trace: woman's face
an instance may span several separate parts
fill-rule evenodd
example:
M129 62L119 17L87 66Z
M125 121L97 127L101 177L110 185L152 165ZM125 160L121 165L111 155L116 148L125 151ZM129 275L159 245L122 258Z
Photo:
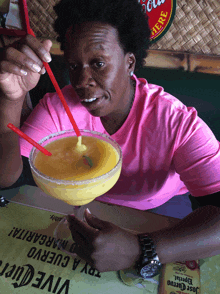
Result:
M118 39L117 30L112 26L98 22L88 22L77 26L73 33L71 26L68 30L66 36L66 47L64 52L65 58L69 66L70 81L72 85L79 97L82 104L93 116L106 117L116 117L122 114L125 110L127 104L129 103L131 87L130 78L130 72L134 71L135 63L135 57L131 52L125 55L119 43Z

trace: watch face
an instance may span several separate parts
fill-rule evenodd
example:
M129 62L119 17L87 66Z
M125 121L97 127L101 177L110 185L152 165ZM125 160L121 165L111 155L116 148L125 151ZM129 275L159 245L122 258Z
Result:
M155 277L153 276L157 275L158 271L158 266L159 265L155 264L149 263L151 264L146 265L141 269L140 273L142 277L146 279L148 278Z

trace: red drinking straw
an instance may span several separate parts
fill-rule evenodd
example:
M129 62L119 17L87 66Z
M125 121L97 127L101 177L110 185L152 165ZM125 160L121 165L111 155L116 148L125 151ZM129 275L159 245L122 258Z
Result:
M12 124L10 123L6 126L16 133L21 137L37 148L37 149L46 155L51 156L52 154L52 153L48 151L43 147L36 142L28 136L21 131L16 127Z
M75 130L77 137L81 136L81 134L77 125L73 117L67 104L59 86L52 72L50 67L47 63L43 61L44 66L52 82L59 97L62 103L69 118L74 130ZM29 20L28 11L26 0L23 0L24 12L24 14L26 22L27 29L27 33L35 37L35 35L32 29L31 29Z

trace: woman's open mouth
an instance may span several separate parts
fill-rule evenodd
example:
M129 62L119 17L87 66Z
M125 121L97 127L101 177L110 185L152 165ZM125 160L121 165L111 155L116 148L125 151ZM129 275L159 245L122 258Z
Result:
M105 97L103 96L101 97L93 97L86 99L82 99L80 100L82 105L87 108L91 110L96 109L94 108L100 107L103 102L105 101Z
M99 98L94 98L96 97L93 98L80 100L83 102L87 102L85 103L89 102L90 103L97 100Z

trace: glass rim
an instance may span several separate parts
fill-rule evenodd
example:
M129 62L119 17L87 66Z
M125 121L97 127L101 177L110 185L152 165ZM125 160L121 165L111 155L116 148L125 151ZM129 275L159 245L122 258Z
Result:
M46 175L41 172L34 166L33 161L33 156L35 151L41 152L34 145L32 148L30 154L28 158L31 169L32 170L36 173L38 177L42 178L47 181L60 185L68 185L72 186L79 185L84 185L104 179L115 172L118 168L122 161L122 151L120 145L113 139L108 135L95 131L80 129L79 128L80 132L81 132L93 134L107 139L108 140L113 142L118 148L119 159L116 165L108 172L100 176L91 179L83 180L66 180L56 179ZM77 133L72 129L68 130L60 131L59 132L53 133L43 138L40 141L36 142L40 145L44 143L46 141L54 137L64 134L73 133ZM112 147L115 148L115 146Z

